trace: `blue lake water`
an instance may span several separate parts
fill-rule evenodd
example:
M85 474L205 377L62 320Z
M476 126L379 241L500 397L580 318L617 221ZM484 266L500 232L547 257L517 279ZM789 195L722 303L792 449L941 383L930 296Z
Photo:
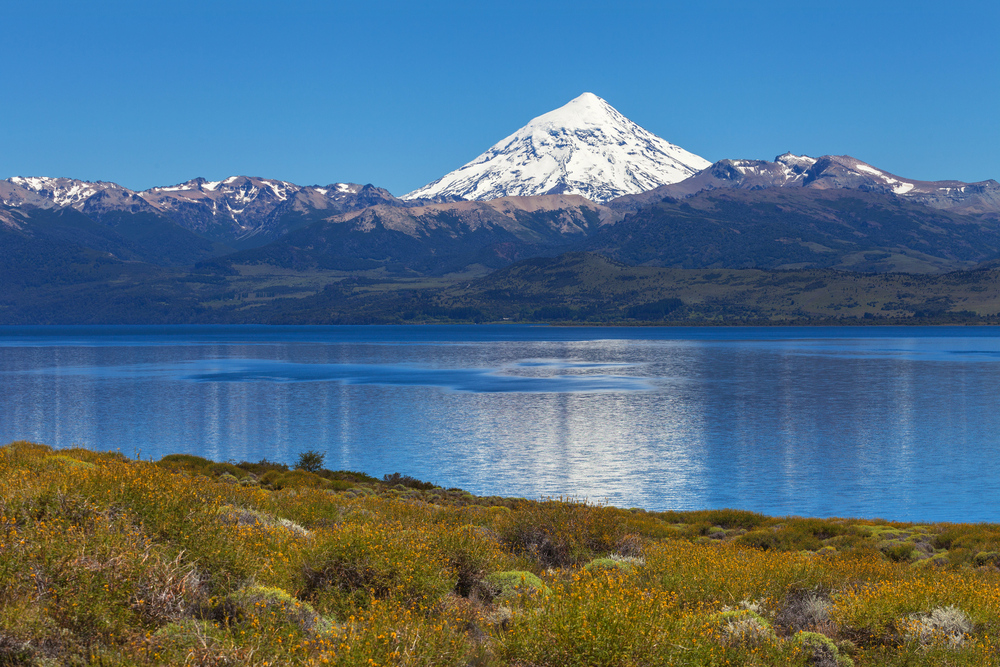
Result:
M301 450L325 451L327 467L381 474L398 472L480 494L575 497L649 509L743 508L778 515L861 516L923 521L1000 521L1000 330L982 327L736 328L566 328L519 326L295 327L0 327L0 443L24 438L60 447L78 445L152 458L182 451L216 459L293 461Z

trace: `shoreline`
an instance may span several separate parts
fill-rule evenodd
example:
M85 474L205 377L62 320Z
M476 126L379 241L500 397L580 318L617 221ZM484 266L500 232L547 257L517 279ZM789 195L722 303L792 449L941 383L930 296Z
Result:
M218 462L190 455L168 455L155 462L79 448L58 449L21 441L0 447L0 572L6 584L0 595L0 663L17 665L102 664L127 666L172 664L427 665L501 667L585 665L792 665L805 667L996 665L1000 649L1000 526L767 516L738 510L650 512L564 499L538 500L476 496L458 488L444 489L397 472L379 479L363 473L326 470L320 452L301 451L297 470L275 462Z

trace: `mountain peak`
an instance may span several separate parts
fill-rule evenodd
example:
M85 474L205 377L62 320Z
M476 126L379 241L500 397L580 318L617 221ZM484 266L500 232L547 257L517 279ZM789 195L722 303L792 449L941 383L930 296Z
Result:
M554 126L567 128L598 127L627 120L609 104L597 95L587 92L575 98L563 106L533 119L526 127L547 127Z
M787 152L776 157L774 161L722 159L684 181L658 187L648 192L621 198L610 205L615 209L634 209L651 202L690 197L702 192L724 189L757 190L771 188L806 188L816 190L855 190L898 196L926 206L967 214L985 214L996 216L1000 209L1000 183L991 180L974 183L955 181L926 182L899 176L848 155L824 155L817 158Z
M130 191L115 183L100 181L92 182L69 178L35 177L22 177L14 176L5 181L37 194L51 201L58 206L78 205L96 193L106 190L120 190L131 195Z
M709 166L709 162L647 131L627 118L597 95L587 92L556 109L533 119L519 130L496 144L473 161L416 191L404 195L403 199L454 196L476 200L487 200L507 196L527 196L545 194L579 194L594 201L603 202L625 194L642 192L665 184L678 182Z

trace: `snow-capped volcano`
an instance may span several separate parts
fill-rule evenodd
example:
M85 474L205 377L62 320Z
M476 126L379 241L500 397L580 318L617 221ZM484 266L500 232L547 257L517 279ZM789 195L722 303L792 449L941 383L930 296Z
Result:
M710 162L650 133L625 117L604 100L591 93L584 93L562 107L533 119L521 129L499 142L473 161L435 181L406 195L402 199L454 196L475 200L487 200L507 196L525 196L547 194L578 194L600 203L627 194L635 194L663 185L681 181L709 166Z

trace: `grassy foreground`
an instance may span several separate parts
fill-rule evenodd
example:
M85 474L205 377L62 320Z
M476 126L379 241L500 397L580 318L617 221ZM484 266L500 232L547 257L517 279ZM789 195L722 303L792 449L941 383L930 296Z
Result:
M564 500L533 501L472 495L457 489L444 490L399 474L380 481L359 473L290 471L277 463L220 463L178 454L154 463L80 449L58 450L20 441L0 449L0 665L262 665L266 664L555 666L584 665L1000 665L1000 525L918 525L862 520L775 518L734 510L653 513Z

